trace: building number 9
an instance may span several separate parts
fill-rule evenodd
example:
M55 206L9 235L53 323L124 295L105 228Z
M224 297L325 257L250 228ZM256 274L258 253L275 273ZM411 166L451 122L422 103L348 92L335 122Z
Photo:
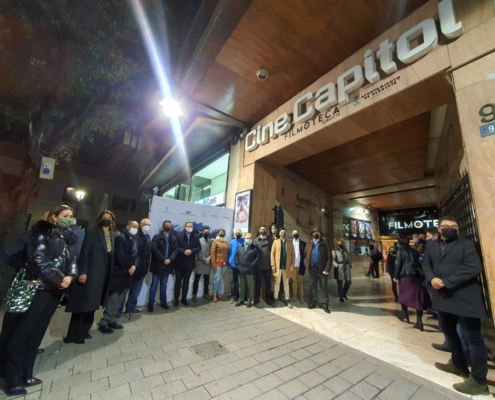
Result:
M480 119L482 123L489 123L493 121L495 121L495 104L486 104L480 108L479 112L479 116L484 117ZM491 126L490 125L489 130L490 132L494 132L495 128L495 127Z

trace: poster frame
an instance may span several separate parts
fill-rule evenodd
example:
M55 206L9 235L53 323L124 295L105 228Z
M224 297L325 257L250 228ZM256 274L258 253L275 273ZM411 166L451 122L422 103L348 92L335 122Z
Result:
M243 191L235 193L234 204L234 217L233 235L237 229L239 229L245 234L249 232L251 228L252 214L252 209L253 189L248 189ZM243 195L248 195L249 202L248 213L249 211L248 220L248 224L247 228L241 227L239 227L236 223L236 216L239 209L238 206L238 198L241 196L245 196Z

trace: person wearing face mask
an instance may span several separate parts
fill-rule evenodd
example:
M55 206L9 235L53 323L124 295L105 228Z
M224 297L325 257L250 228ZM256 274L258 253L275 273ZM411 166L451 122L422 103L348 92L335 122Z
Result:
M140 260L139 267L132 276L129 289L124 292L124 297L121 304L118 309L116 319L120 318L125 305L126 309L125 313L138 314L142 312L136 308L140 292L141 292L145 277L149 271L151 256L151 244L152 240L149 234L151 227L151 221L148 219L143 219L140 223L140 228L136 236L138 243L138 251ZM128 295L127 305L125 301L127 293Z
M253 304L252 303L254 296L254 276L255 269L259 261L259 249L253 244L252 235L251 233L247 233L244 243L237 247L235 255L235 263L239 272L239 298L235 305L238 306L245 304L245 294L246 284L248 289L247 298L247 308L251 308Z
M117 323L117 311L125 295L125 290L130 287L131 278L138 268L140 264L139 241L137 236L139 225L136 221L128 221L126 228L120 235L115 238L115 264L110 284L109 293L103 315L100 321L98 330L102 333L108 334L112 334L115 329L124 329L123 325Z
M195 260L196 256L201 250L199 239L193 232L194 226L192 221L186 222L184 231L177 235L177 255L174 264L174 269L176 278L174 288L174 299L173 303L174 307L179 307L179 297L181 297L181 303L186 306L189 305L187 298L189 288L189 284L192 273L195 271Z
M318 286L319 286L323 296L322 307L326 313L330 313L329 304L328 278L332 264L331 265L332 259L330 249L326 241L322 240L322 233L318 228L314 228L311 233L312 241L306 247L305 264L310 276L310 301L308 307L310 309L316 309L318 297Z
M305 271L304 258L306 243L300 239L299 231L296 228L292 233L294 251L295 255L295 269L292 281L292 285L294 298L293 301L297 300L298 292L300 295L300 303L304 305L304 279Z
M342 238L338 238L337 243L337 247L332 252L332 262L334 270L334 277L337 281L337 285L339 300L342 304L347 298L347 293L352 283L351 278L351 269L352 267L350 255L345 246L344 240Z
M272 301L271 282L271 251L273 243L273 237L268 234L266 225L261 225L258 230L259 236L255 239L253 243L259 250L259 254L260 256L258 264L255 271L256 280L255 284L254 305L260 304L262 282L265 281L265 299L267 304L271 305Z
M219 293L220 289L220 285L223 279L223 277L227 268L228 262L229 245L226 238L226 230L223 228L219 228L217 238L212 242L210 254L212 266L214 270L213 295L213 301L215 304L218 300L222 300L221 294Z
M389 249L387 259L387 264L388 274L390 275L392 286L392 291L394 295L395 300L396 304L398 301L397 282L394 281L395 267L396 257L396 253L397 251L395 246L391 246Z
M280 238L275 240L272 245L271 256L272 273L274 277L274 300L272 306L277 307L281 281L282 283L283 280L285 301L288 308L293 308L290 300L289 285L289 280L294 276L295 255L293 245L287 241L285 228L279 228Z
M279 238L279 229L277 225L278 224L273 223L270 225L270 229L271 235L273 237L273 241L274 240Z
M487 350L481 330L481 319L485 317L485 311L479 281L479 275L481 271L481 263L473 241L459 237L459 225L456 217L444 216L439 220L439 225L441 237L437 240L428 243L423 264L423 268L426 278L433 288L433 307L438 313L439 323L448 343L452 356L451 360L447 364L435 363L435 367L443 371L464 377L466 381L452 385L454 389L462 393L470 395L489 395L486 377L488 371L487 358ZM457 323L460 323L471 354L471 371L469 371L467 360L457 330Z
M65 310L72 313L67 335L64 339L64 343L84 344L86 339L91 339L90 330L93 324L95 311L105 304L108 297L114 262L115 234L115 216L111 210L104 210L96 216L95 227L87 230L78 261L79 277L71 286L69 299Z
M199 287L199 282L202 275L203 277L203 298L206 300L211 300L209 293L209 287L211 268L211 258L210 254L212 241L210 239L209 241L210 231L209 227L205 226L199 239L201 247L200 251L197 255L196 262L195 279L194 279L192 300L197 303L197 295Z
M231 293L230 304L235 303L239 298L239 282L237 266L235 260L235 255L238 248L244 244L243 232L238 228L235 233L235 239L230 242L229 247L229 263L231 271L231 283L230 281L231 289Z
M69 228L72 222L73 209L65 205L53 207L49 214L48 221L41 220L33 225L27 245L27 265L25 266L27 274L26 280L37 281L37 290L27 310L9 321L13 326L3 325L2 330L6 329L9 333L6 347L7 351L6 357L2 359L3 372L5 376L5 393L10 396L28 394L25 388L41 384L41 380L33 376L33 370L39 346L49 325L50 321L60 302L62 296L78 273L76 262L77 256L76 250L77 238L74 232Z
M171 233L172 229L172 225L171 221L167 220L163 223L161 232L155 235L152 240L151 249L152 258L151 261L152 282L150 288L147 308L150 313L154 312L154 306L156 299L156 291L159 286L160 307L167 311L170 308L167 304L167 286L169 277L173 275L174 268L173 263L177 256L177 238Z

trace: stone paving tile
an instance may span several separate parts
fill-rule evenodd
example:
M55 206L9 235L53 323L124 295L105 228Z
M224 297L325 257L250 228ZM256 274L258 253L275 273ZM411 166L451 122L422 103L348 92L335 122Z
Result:
M31 393L23 400L177 400L202 399L231 400L244 399L269 400L286 399L317 400L321 399L362 400L370 399L393 400L439 400L464 398L451 391L406 374L401 370L372 358L262 309L236 309L223 302L215 304L199 302L193 306L180 308L169 313L158 311L152 315L144 313L131 321L123 321L125 329L107 337L93 331L94 338L83 346L66 345L58 338L66 331L70 315L57 311L53 322L58 336L46 338L49 351L38 358L35 370L44 383L38 387L28 389ZM192 351L191 345L217 340L230 353L204 361Z

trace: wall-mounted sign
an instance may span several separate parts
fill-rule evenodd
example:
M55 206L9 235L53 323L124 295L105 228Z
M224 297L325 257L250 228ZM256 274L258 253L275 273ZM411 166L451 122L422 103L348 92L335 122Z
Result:
M202 199L198 201L196 201L193 203L215 206L225 205L225 192L222 192L222 193Z
M489 136L495 134L495 104L486 104L479 109L479 115L484 118L480 118L482 123L490 123L486 125L480 126L480 131L481 137Z
M287 140L287 134L290 130L292 135L299 133L300 126L295 132L292 125L307 123L302 126L308 126L310 120L315 124L316 114L320 113L318 122L325 122L336 116L340 116L337 106L341 106L353 101L349 95L361 88L365 82L374 83L379 81L381 77L377 67L376 59L379 59L379 67L383 73L389 75L395 73L398 69L397 64L394 60L394 52L396 52L396 57L402 64L411 64L429 53L438 46L439 36L434 19L429 18L423 21L401 35L395 44L388 39L381 42L376 53L369 49L364 53L364 68L360 65L355 65L337 78L337 83L331 82L318 89L315 93L307 92L295 101L292 114L283 113L274 122L270 122L262 127L258 126L246 135L245 142L245 150L251 152L284 134ZM448 39L455 39L464 33L462 22L456 22L452 0L443 0L437 4L441 31ZM386 89L386 85L391 87L397 83L393 80L374 90ZM367 93L361 98L365 101L374 93ZM410 45L418 39L422 41L418 46ZM334 108L333 112L328 113L330 108Z
M379 231L381 236L396 236L403 235L410 236L414 233L426 232L424 231L430 227L438 227L438 213L436 207L426 207L422 208L415 208L394 210L380 211L378 212L379 224Z

